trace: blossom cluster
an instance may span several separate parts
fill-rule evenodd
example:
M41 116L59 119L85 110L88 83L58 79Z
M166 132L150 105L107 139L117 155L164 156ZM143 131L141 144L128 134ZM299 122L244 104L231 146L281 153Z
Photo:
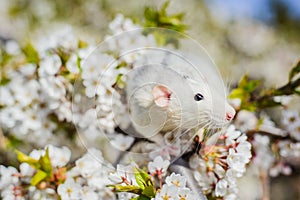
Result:
M94 149L88 149L88 152L79 159L75 161L75 166L69 170L66 174L66 179L64 183L59 185L56 192L60 195L61 199L89 199L93 200L100 199L110 199L112 200L116 198L113 192L105 186L111 183L108 178L108 173L114 169L111 164L104 160L101 151Z
M1 126L12 134L18 139L33 143L39 141L38 145L43 146L49 143L58 143L61 139L53 137L53 133L75 130L64 130L61 124L71 124L71 122L80 129L82 134L92 141L104 132L113 134L116 125L126 129L130 120L125 116L126 108L121 101L121 96L116 90L114 86L119 76L124 74L129 70L136 59L131 55L123 54L128 50L143 46L155 46L155 41L152 35L144 36L140 29L119 37L113 38L113 35L126 31L141 28L130 20L118 15L109 25L112 35L106 35L105 49L97 48L96 43L89 44L76 38L75 34L70 27L58 31L24 47L12 40L8 41L1 50L6 59L3 64L4 72L1 78L8 81L0 86L1 95L0 104ZM81 83L85 89L82 93Z
M143 179L149 184L146 190L151 190L154 192L149 194L149 199L156 200L172 199L177 200L193 200L197 198L194 192L189 189L186 185L187 179L183 175L177 174L173 172L167 176L168 168L170 164L169 160L165 160L160 156L158 156L154 158L154 160L149 162L147 166L147 170L149 175L143 175ZM139 173L143 174L143 171L139 172L137 164L131 161L131 164L126 166L122 165L118 165L116 171L110 174L109 178L115 183L114 187L122 191L122 186L124 186L123 191L126 191L126 189L131 187L135 187L139 188L140 184ZM138 197L137 193L135 194L128 194L127 192L127 197ZM156 179L159 183L157 190L155 185ZM148 181L146 177L149 177ZM147 194L143 192L142 194ZM122 194L125 195L125 193Z
M78 52L86 50L77 47L75 37L69 29L65 29L51 36L53 37L46 41L42 41L38 42L39 46L35 48L30 44L22 48L14 41L7 42L3 50L7 57L7 61L3 63L5 71L2 77L9 81L0 87L2 99L0 103L3 108L0 112L1 118L1 126L6 129L17 138L24 141L35 143L39 141L38 145L43 146L50 142L56 143L58 138L52 137L53 133L61 129L56 121L70 123L72 120L71 99L73 90L73 86L72 82L79 73L79 69L74 59L81 59L77 55ZM67 60L63 57L71 57Z
M19 167L19 170L13 167L6 167L1 164L0 182L1 198L9 200L10 199L58 199L58 197L63 200L74 199L116 199L115 195L110 188L106 187L106 185L111 183L108 178L108 174L115 169L103 158L101 151L94 149L88 149L88 152L75 161L75 166L72 167L70 162L71 152L67 147L60 148L50 145L44 148L46 149L34 150L26 157L20 158L21 163ZM46 154L49 154L49 168L51 168L51 174L48 176L43 176L39 177L41 170L34 163L42 158L45 159Z
M296 110L292 110L284 109L281 115L281 122L277 126L271 118L265 114L257 118L256 113L243 110L239 112L235 121L236 126L244 131L252 134L250 141L253 147L254 156L252 162L257 170L267 172L271 177L275 177L280 174L289 175L292 173L292 166L296 165L299 161L299 154L300 156L299 147L300 146L299 137L300 133L298 129L299 119L299 114Z
M74 199L112 199L130 199L139 195L132 191L122 190L121 186L134 187L138 187L141 180L137 178L139 174L144 172L133 162L126 166L119 164L116 169L108 162L103 157L101 151L93 148L88 150L86 154L77 159L74 164L70 163L71 151L66 147L59 148L51 145L49 145L43 149L34 150L27 156L19 152L19 162L20 160L19 170L13 167L0 166L0 190L2 199L59 199L65 200ZM179 174L172 173L167 176L168 169L170 162L159 156L149 163L147 167L149 174L143 175L144 177L149 176L149 180L144 179L151 182L153 199L165 199L167 198L193 200L195 197L192 191L186 187L186 178ZM50 176L42 176L41 169L37 162L42 165L48 165L43 170L48 167L51 169ZM158 178L159 185L156 194L156 190L155 177ZM111 187L116 187L117 194Z
M190 189L186 187L186 178L183 176L182 176L179 174L172 173L169 177L168 175L165 180L166 182L162 187L160 191L158 192L157 193L154 199L156 200L171 199L186 200L190 200L197 199L197 197Z
M198 183L201 187L205 194L210 194L216 197L224 197L224 199L236 199L238 191L237 184L237 178L240 178L246 170L246 164L249 163L252 155L251 152L251 144L247 140L247 136L236 129L234 125L230 125L223 135L221 135L219 141L216 145L204 147L201 159L196 155L190 158L190 166L194 171L194 176Z
M299 142L300 140L300 120L299 113L295 110L284 110L282 114L282 125L284 129L285 130L287 131L291 138Z
M6 167L1 164L0 180L0 184L1 198L9 200L10 199L39 199L43 198L52 199L57 199L56 189L55 191L57 185L65 180L66 165L70 160L71 155L71 151L66 147L59 148L51 145L47 145L44 149L40 149L31 151L28 157L22 157L27 160L23 162L22 161L19 167L19 170L13 167ZM47 163L49 170L51 167L51 177L48 177L48 181L38 180L39 176L43 177L44 174L37 167L37 163L39 159L46 157L46 153L51 162Z

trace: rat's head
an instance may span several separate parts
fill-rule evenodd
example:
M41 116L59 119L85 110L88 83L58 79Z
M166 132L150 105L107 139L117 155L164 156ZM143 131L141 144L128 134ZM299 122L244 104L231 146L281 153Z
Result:
M134 70L128 75L127 88L127 97L130 110L130 114L134 127L141 133L155 133L159 131L169 131L181 129L182 130L205 127L218 128L222 127L230 121L234 117L235 113L234 109L228 104L225 97L224 86L214 88L213 82L209 82L202 76L197 76L193 72L188 72L186 68L182 69L164 66L154 65L141 67ZM223 91L224 95L220 91Z
M182 75L182 82L176 86L178 87L172 89L166 85L157 84L153 87L152 92L155 105L168 111L169 115L169 125L167 122L165 126L168 126L185 129L189 129L199 127L221 128L222 127L232 120L235 114L235 110L229 105L226 99L224 88L214 88L213 84L209 83L206 78L204 79L198 76L197 78L184 75ZM172 82L171 86L174 86Z

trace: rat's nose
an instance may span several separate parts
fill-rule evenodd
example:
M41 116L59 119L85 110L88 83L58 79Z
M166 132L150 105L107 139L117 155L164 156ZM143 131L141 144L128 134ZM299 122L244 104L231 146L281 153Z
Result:
M226 120L229 121L233 119L234 115L234 114L227 112L226 115Z

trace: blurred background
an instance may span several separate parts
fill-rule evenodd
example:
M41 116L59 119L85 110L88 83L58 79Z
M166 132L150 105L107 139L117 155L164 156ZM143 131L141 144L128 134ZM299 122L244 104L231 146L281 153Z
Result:
M227 85L235 85L243 74L249 73L251 77L263 79L266 86L279 86L286 83L288 75L290 69L300 56L300 0L250 0L246 1L230 0L225 1L219 0L172 0L168 9L169 13L185 12L184 22L188 27L187 34L198 41L208 52L215 61ZM75 31L76 35L86 41L92 41L101 42L107 33L107 26L118 12L138 22L142 20L145 6L159 8L164 2L157 0L153 1L141 0L70 0L66 1L56 0L0 0L0 34L1 46L8 40L13 39L24 45L28 40L34 43L37 38L46 37L56 30L63 29L69 27ZM296 171L291 178L280 176L271 180L271 199L300 199L300 172ZM299 98L295 98L294 102L299 102ZM295 109L299 109L295 103Z
M220 0L189 0L185 1L173 0L168 9L169 13L185 12L184 22L188 25L188 34L204 46L215 60L227 82L235 80L246 72L265 79L267 83L281 85L285 80L288 68L292 66L299 55L300 49L300 2L296 0L251 0L245 1L229 0L225 3ZM56 0L1 0L0 5L0 36L2 40L9 39L15 39L21 42L29 38L35 38L66 26L70 26L83 38L101 40L107 31L107 26L117 13L121 13L138 21L142 19L145 6L160 7L163 3L162 1L128 0L126 2L117 0L91 0L87 1L79 0L60 1ZM264 76L272 70L272 76Z

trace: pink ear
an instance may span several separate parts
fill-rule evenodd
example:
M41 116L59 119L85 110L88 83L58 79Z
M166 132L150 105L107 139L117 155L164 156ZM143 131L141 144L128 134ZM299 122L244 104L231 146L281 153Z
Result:
M168 88L162 85L158 85L153 88L152 93L154 97L154 102L155 102L157 106L161 107L165 107L169 105L170 98L171 92Z

